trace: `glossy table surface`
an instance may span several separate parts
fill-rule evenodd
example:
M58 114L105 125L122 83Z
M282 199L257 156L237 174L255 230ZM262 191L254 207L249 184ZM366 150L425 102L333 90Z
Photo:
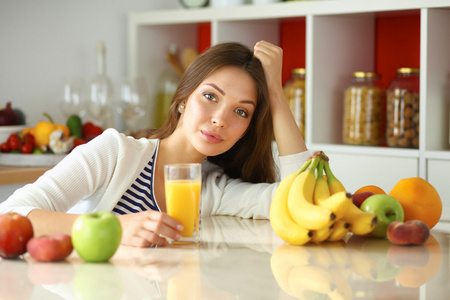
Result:
M450 282L449 269L449 225L444 223L434 227L429 241L424 246L394 246L384 239L350 237L342 242L289 246L276 236L267 220L251 220L232 217L210 217L202 219L201 243L197 246L181 248L149 248L143 249L121 246L108 263L84 263L74 251L67 260L51 263L38 263L26 254L23 259L9 260L0 260L0 299L182 299L186 300L197 299L375 299L449 299Z

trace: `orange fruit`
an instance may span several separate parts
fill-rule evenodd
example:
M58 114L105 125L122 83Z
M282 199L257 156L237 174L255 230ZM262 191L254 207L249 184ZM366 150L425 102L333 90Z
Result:
M358 189L354 194L360 193L363 192L368 192L366 191L373 192L375 194L386 194L386 192L384 190L377 186L373 185L367 185Z
M436 189L427 181L419 177L414 177L410 178L406 178L399 181L392 189L389 193L389 195L396 199L402 205L404 212L404 221L406 222L410 220L420 220L427 224L430 229L434 227L440 219L442 211L442 201Z

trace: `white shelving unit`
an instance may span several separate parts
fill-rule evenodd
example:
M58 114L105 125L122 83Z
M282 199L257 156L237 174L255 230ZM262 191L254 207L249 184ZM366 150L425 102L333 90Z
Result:
M311 150L323 150L330 158L331 167L350 192L364 185L375 184L388 191L402 178L420 176L430 181L440 193L444 206L450 207L450 186L447 178L450 167L449 124L450 62L450 36L447 32L450 27L450 0L345 0L323 1L310 1L284 2L264 5L247 5L236 7L209 8L186 10L171 10L129 13L128 26L128 63L130 76L142 75L147 79L150 90L154 90L157 78L164 66L163 58L169 45L174 42L181 48L197 46L199 25L209 23L211 30L211 44L234 40L252 47L258 41L263 39L280 44L280 21L292 19L306 20L306 103L307 107L306 124L306 143ZM343 145L341 127L343 115L342 94L351 73L356 70L373 70L375 66L375 21L378 13L396 16L412 14L420 15L420 102L420 145L418 149L354 146Z

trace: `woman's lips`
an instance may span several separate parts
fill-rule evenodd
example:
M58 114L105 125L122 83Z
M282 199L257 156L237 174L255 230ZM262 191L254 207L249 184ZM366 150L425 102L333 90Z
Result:
M218 134L215 133L211 131L205 131L203 130L201 131L203 136L208 142L213 143L219 143L223 141L222 137Z

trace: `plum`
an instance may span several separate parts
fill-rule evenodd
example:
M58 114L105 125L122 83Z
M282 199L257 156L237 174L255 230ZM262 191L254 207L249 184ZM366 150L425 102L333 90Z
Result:
M375 195L375 193L368 191L364 192L362 192L353 194L352 197L353 204L359 208L360 208L361 204L369 197L373 195Z

